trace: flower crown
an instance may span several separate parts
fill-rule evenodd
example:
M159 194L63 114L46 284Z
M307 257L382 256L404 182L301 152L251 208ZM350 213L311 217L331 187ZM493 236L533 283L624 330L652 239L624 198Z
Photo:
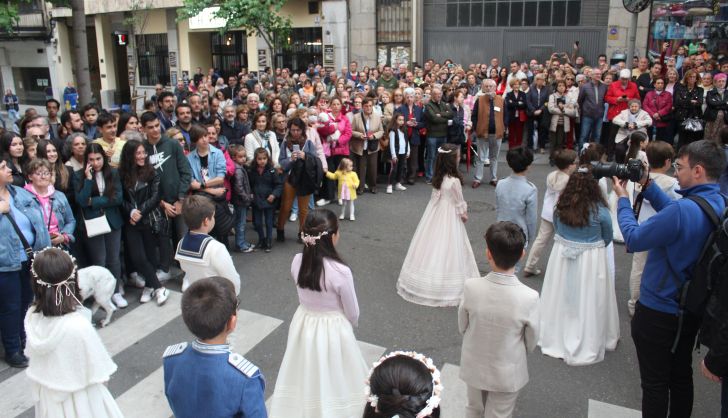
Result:
M424 355L413 351L395 351L387 354L380 358L377 362L373 363L373 367L370 371L366 381L365 395L367 396L367 402L376 410L377 405L379 398L376 394L371 393L370 381L374 370L381 365L384 361L397 356L404 356L412 358L419 361L427 367L431 374L433 386L433 392L426 402L426 407L417 414L415 418L424 418L430 416L439 405L441 401L442 388L440 372L437 368L432 360Z
M48 288L56 287L55 296L55 302L57 306L61 305L64 295L64 289L65 291L65 296L73 297L82 306L82 302L78 300L72 287L76 286L77 261L71 254L64 250L53 247L48 247L35 253L30 267L30 271L35 280L38 285ZM72 272L70 274L65 280L57 283L50 283L43 280L41 278L35 271L35 263L37 259L37 256L53 248L58 249L67 255L71 259L73 266Z
M578 173L582 173L584 174L589 173L589 168L585 166L581 166L583 167L579 167L577 170Z
M452 149L448 150L443 149L445 148L440 147L437 149L438 153L444 154L448 154L452 152Z
M321 239L324 236L329 234L329 232L328 231L324 231L316 235L310 235L303 232L301 232L300 236L305 246L312 246L316 245L317 241Z

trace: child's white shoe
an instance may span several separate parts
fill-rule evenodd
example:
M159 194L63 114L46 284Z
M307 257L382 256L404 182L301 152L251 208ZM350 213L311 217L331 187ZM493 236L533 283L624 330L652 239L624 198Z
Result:
M404 191L408 189L401 184L402 183L398 183L395 185L395 189L399 191Z
M341 220L345 219L345 214L346 213L342 212L339 217L340 221Z
M356 219L354 214L352 214L349 219L351 220L349 221L355 221Z
M392 185L388 185L386 189L386 193L388 194L392 194L393 190Z

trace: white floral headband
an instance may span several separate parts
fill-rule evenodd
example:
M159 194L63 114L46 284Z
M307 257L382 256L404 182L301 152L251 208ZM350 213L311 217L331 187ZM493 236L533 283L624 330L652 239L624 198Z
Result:
M300 235L303 242L307 247L316 245L317 241L321 239L324 236L329 234L329 232L328 231L324 231L316 235L310 235L303 233L302 231Z
M580 167L577 170L578 173L585 173L583 174L589 173L589 171L588 167L584 166Z
M440 404L443 387L441 383L441 376L439 371L432 360L424 355L413 351L395 351L387 354L374 363L372 368L366 381L365 395L367 396L367 402L376 410L379 397L375 394L371 393L370 381L374 370L381 365L384 361L397 356L404 356L412 358L419 361L426 366L432 375L433 391L432 396L426 402L426 406L416 416L416 418L425 418L431 415Z
M49 289L56 286L55 297L56 306L61 305L64 295L64 289L65 291L65 296L73 297L81 306L83 303L76 298L74 290L72 287L76 286L76 280L77 266L76 259L71 254L64 250L61 250L55 247L48 247L35 253L31 264L30 271L32 275L36 279L36 283ZM61 251L64 253L72 260L73 268L68 278L58 283L49 283L41 279L34 269L36 260L39 255L53 248Z
M448 154L452 152L452 149L448 150L443 149L445 148L439 147L437 151L442 154Z

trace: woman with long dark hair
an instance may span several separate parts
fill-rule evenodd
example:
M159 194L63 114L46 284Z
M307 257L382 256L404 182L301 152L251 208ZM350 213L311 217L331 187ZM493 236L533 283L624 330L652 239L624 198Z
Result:
M429 202L413 236L398 279L397 288L399 295L409 302L430 306L458 306L462 296L464 280L473 277L478 277L479 273L464 223L468 220L467 203L462 196L462 175L457 168L460 160L459 145L453 144L444 144L438 148L434 174L432 181L433 190Z
M546 270L540 304L541 314L539 344L543 353L549 356L562 359L569 365L587 365L602 361L606 350L614 350L619 340L619 321L616 300L614 277L610 272L607 245L611 243L613 235L610 213L598 183L594 178L589 165L583 165L572 174L557 203L554 212L555 240Z
M168 297L169 293L166 288L162 286L156 274L155 266L160 264L157 255L157 248L160 244L161 237L167 235L168 222L159 205L160 199L159 190L160 176L149 162L148 156L143 143L136 140L130 140L123 147L120 163L119 174L123 187L123 197L122 208L125 221L124 226L126 249L133 268L127 268L139 273L144 282L144 286L140 300L141 303L146 303L154 297L158 305L162 305Z
M704 96L703 88L699 86L698 80L699 74L694 70L691 69L686 71L681 83L675 86L675 91L673 95L673 102L674 114L678 132L678 145L676 150L679 150L683 146L700 139L703 137L703 130L696 131L687 129L683 126L683 122L688 119L702 118L702 107Z
M328 209L318 209L309 213L305 220L301 236L304 244L303 251L295 256L291 268L292 277L296 285L300 304L291 321L286 348L271 401L270 418L298 418L308 417L335 418L360 416L362 412L362 396L361 385L367 375L367 366L356 341L353 330L358 321L359 309L351 270L337 252L336 245L340 236L337 216Z
M134 131L141 132L141 127L137 114L125 112L120 114L117 124L117 136L121 137L123 132L128 131Z
M81 209L82 219L78 219L79 223L83 222L86 227L84 231L86 238L86 251L90 264L105 267L112 273L117 280L117 289L111 300L119 307L123 308L129 305L121 294L122 287L120 255L122 219L120 208L122 203L122 187L118 171L110 166L103 148L98 143L92 143L87 146L84 161L84 169L75 173L75 197L77 204ZM85 222L104 217L106 222L101 221L102 227L89 231ZM108 232L103 232L106 225L108 225Z
M41 140L38 145L37 150L37 159L45 159L52 165L51 176L51 183L56 191L64 193L69 200L72 207L75 204L73 182L73 169L63 163L60 153L61 151L56 148L53 142L45 140Z
M9 131L0 135L0 153L6 160L7 166L11 171L13 179L12 185L23 188L27 182L24 172L24 166L29 160L27 151L24 145L23 139L16 133Z

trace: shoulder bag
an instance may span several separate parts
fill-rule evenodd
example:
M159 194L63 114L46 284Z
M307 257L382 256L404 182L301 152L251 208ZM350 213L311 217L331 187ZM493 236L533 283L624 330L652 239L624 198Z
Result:
M29 244L24 235L18 226L13 217L10 210L6 215L10 222L17 235L20 240L27 257L28 261L32 260L34 255L32 247Z

